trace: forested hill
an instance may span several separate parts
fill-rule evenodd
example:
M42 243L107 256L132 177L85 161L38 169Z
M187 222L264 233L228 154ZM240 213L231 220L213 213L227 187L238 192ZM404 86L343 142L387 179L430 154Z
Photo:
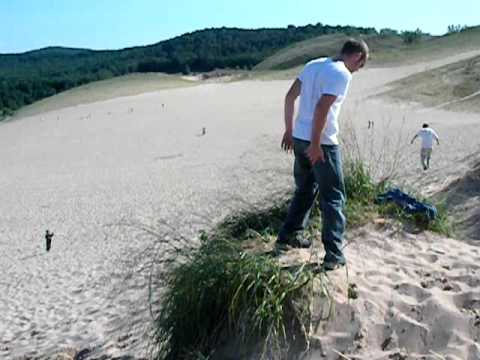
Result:
M268 28L253 30L233 28L214 28L197 31L151 45L112 51L100 51L55 47L51 47L19 54L0 54L0 117L30 103L82 84L136 72L148 72L183 73L207 71L217 68L251 68L275 52L293 43L325 34L339 33L354 34L376 34L375 28L363 28L347 26L330 26L319 23L315 25L299 26L289 26L285 28Z

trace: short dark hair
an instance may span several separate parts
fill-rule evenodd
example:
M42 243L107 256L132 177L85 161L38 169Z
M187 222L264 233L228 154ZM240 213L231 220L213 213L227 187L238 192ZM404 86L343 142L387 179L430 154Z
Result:
M364 57L368 55L369 51L368 45L362 40L348 39L344 44L341 50L341 55L350 55L358 53L362 53Z
M426 123L425 123L421 126L424 128L428 128L430 126Z

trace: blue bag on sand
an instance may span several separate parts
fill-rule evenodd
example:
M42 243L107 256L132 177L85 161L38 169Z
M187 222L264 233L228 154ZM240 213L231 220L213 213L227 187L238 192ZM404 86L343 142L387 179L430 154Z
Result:
M392 201L398 205L406 212L410 214L419 213L424 214L430 222L437 217L437 211L436 207L430 204L424 203L418 201L414 198L403 192L397 188L394 188L377 197L377 203L383 203L387 202Z

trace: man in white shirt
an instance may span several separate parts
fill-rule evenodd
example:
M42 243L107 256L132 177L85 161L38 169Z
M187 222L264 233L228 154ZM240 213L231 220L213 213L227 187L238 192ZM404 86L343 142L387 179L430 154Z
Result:
M433 146L433 139L435 139L438 145L440 144L438 136L434 130L430 128L428 124L424 123L421 130L415 135L411 141L412 145L417 137L420 137L422 141L421 148L420 157L422 166L424 170L428 170Z
M276 245L278 250L290 247L311 247L311 241L302 236L308 221L317 193L320 197L322 214L322 240L326 253L323 264L323 270L332 270L347 263L343 251L343 240L346 220L343 211L345 200L345 191L338 137L339 127L338 119L342 103L346 97L353 73L363 67L368 58L368 47L364 41L349 40L343 45L339 58L321 58L309 62L291 86L285 98L285 130L281 146L286 151L293 150L295 154L294 173L296 188L295 193L289 208L287 218L279 233ZM295 101L300 95L300 103L294 128L293 117Z

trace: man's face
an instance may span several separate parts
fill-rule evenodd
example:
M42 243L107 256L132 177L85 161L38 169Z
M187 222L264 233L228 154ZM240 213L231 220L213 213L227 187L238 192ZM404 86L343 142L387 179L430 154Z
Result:
M350 63L350 69L352 73L357 71L362 68L363 68L368 58L368 54L361 53L357 53L352 55L351 54Z

